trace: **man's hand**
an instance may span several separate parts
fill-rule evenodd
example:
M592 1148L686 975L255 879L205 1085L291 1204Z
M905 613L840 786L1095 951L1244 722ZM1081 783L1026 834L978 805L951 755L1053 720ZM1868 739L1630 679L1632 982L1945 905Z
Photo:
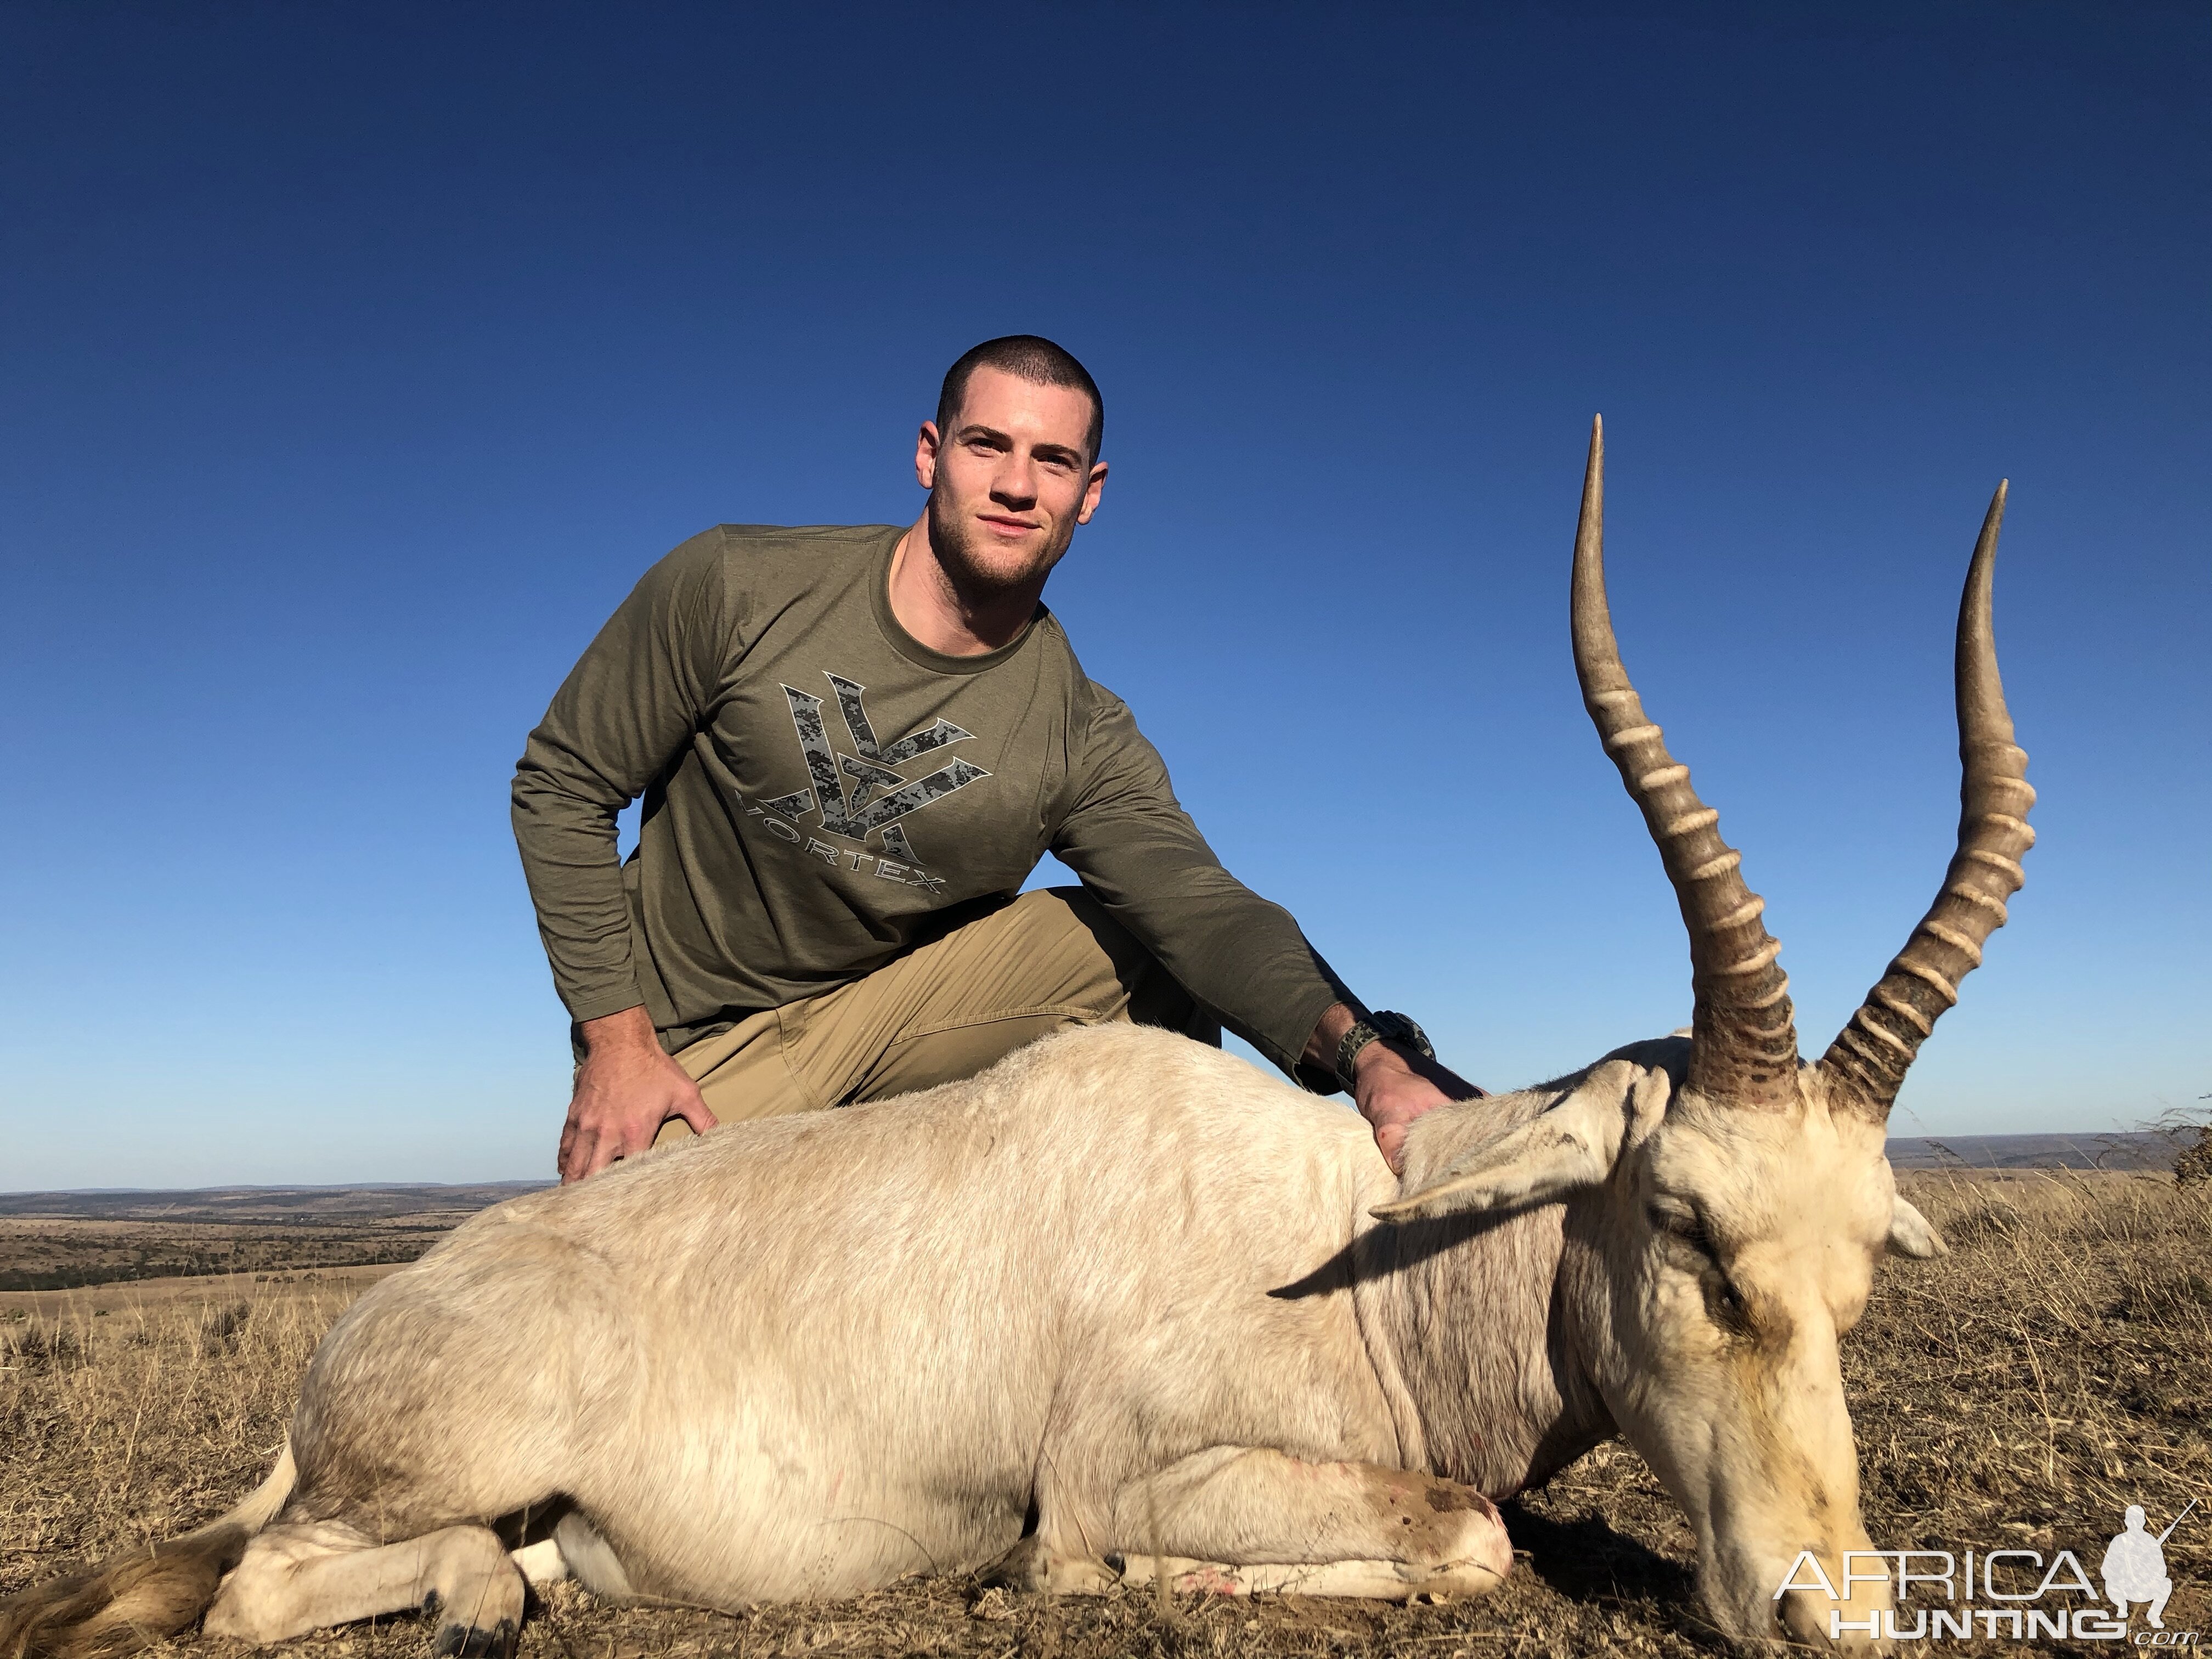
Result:
M1402 1173L1404 1145L1410 1125L1425 1113L1454 1101L1482 1097L1486 1093L1435 1062L1416 1054L1407 1056L1382 1040L1369 1043L1354 1060L1357 1105L1372 1127L1376 1142L1394 1174Z
M1458 1100L1485 1097L1486 1092L1431 1060L1402 1052L1384 1041L1367 1042L1353 1060L1357 1108L1372 1127L1376 1145L1394 1173L1402 1173L1404 1144L1410 1124L1428 1111ZM1346 1004L1332 1006L1318 1024L1304 1057L1323 1071L1333 1071L1337 1048L1358 1017Z
M660 1048L647 1010L637 1007L583 1023L580 1029L586 1056L577 1072L557 1159L563 1184L587 1177L617 1160L650 1147L665 1121L679 1116L700 1134L718 1125L692 1079Z

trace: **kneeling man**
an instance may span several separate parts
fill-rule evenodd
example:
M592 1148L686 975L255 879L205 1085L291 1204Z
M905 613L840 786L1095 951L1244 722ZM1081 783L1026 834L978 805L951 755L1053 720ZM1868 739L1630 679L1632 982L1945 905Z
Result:
M1310 1089L1348 1088L1394 1167L1408 1123L1443 1100L1479 1093L1435 1064L1412 1022L1364 1010L1286 914L1231 878L1175 799L1164 764L1118 698L1085 677L1042 590L1103 490L1103 399L1084 367L1052 342L1019 335L979 344L952 366L915 455L927 506L912 526L787 528L722 525L691 538L650 570L586 652L529 738L512 791L516 836L558 989L573 1018L579 1062L558 1160L564 1182L716 1122L870 1101L966 1077L1057 1027L1121 1018L1166 1025L1215 1042L1224 1023ZM1045 852L1063 860L1084 884L1014 896ZM617 813L642 793L641 843L626 865L617 859Z

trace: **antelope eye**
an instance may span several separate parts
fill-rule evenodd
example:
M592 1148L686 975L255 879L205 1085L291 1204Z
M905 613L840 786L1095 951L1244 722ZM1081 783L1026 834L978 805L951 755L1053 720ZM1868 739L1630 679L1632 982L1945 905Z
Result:
M1726 1331L1740 1336L1749 1333L1749 1322L1744 1303L1735 1286L1723 1276L1717 1284L1709 1286L1707 1293L1709 1313L1714 1322Z
M1649 1218L1655 1231L1681 1242L1709 1256L1714 1254L1711 1241L1701 1222L1692 1214L1655 1206L1649 1210Z

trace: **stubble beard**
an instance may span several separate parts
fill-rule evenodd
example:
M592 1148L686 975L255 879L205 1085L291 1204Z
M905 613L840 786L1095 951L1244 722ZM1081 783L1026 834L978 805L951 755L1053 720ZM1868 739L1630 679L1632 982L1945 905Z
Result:
M1072 520L1058 524L1039 553L1016 569L988 563L978 555L982 532L945 505L941 491L932 491L927 507L932 550L957 600L967 610L986 611L1004 605L1046 577L1071 544L1074 526Z

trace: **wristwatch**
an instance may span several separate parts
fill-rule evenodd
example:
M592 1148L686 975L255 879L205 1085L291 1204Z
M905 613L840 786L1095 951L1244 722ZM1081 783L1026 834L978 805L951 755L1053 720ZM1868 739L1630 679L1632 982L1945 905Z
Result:
M1406 1014L1387 1010L1375 1012L1365 1020L1356 1019L1339 1044L1334 1065L1339 1082L1346 1094L1355 1094L1355 1063L1358 1054L1370 1043L1381 1039L1413 1049L1425 1058L1434 1060L1435 1049L1419 1024Z

